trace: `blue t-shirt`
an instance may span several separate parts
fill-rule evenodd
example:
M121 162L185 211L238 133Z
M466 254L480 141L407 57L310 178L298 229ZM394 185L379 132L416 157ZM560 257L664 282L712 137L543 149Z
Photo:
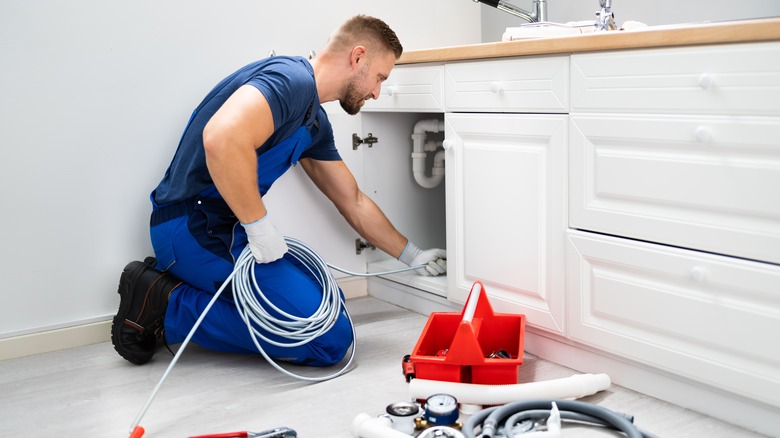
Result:
M274 131L270 138L257 150L258 157L286 139L301 126L305 126L312 135L312 144L300 157L322 160L341 160L334 143L332 127L319 101L312 66L305 58L274 56L253 63L243 67L220 82L205 98L193 113L185 129L174 157L162 180L153 193L156 202L160 205L168 204L191 198L213 185L206 164L202 133L204 128L212 116L239 87L248 84L257 88L268 101L273 115Z

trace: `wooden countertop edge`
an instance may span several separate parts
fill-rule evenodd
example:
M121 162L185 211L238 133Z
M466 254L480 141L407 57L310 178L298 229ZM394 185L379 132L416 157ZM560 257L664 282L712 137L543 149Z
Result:
M423 63L520 56L586 52L610 50L724 43L754 42L780 40L780 17L754 20L701 24L688 27L679 27L647 28L629 31L619 31L550 38L520 40L409 51L404 53L396 64Z

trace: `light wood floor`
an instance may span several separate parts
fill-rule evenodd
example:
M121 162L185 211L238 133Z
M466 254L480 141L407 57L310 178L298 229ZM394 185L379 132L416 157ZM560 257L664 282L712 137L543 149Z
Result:
M330 381L314 384L298 381L277 372L260 357L219 354L191 345L173 370L141 424L146 430L145 438L182 437L193 435L241 430L260 431L283 425L294 428L302 438L350 437L350 424L358 413L379 414L392 402L408 400L407 386L401 373L401 358L411 351L426 321L425 317L366 296L348 301L358 334L356 367L346 375ZM165 350L160 350L151 363L137 367L120 358L109 343L94 345L0 362L0 437L127 437L129 427L172 358ZM634 415L638 426L661 437L757 437L762 436L614 385L610 389L582 400ZM577 373L569 369L527 355L520 369L520 382L556 379ZM616 433L585 427L564 426L564 437L623 436ZM325 371L297 368L296 373Z

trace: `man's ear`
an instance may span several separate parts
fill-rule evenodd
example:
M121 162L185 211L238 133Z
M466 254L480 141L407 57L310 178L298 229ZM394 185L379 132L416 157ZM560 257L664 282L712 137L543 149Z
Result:
M363 46L357 46L352 49L351 55L351 64L354 66L361 62L365 62L366 56L366 48Z

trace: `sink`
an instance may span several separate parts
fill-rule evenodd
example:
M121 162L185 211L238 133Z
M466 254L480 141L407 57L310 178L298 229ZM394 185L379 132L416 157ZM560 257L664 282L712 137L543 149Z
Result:
M592 33L595 31L595 21L589 20L587 21L577 21L565 23L543 22L525 24L518 27L508 27L502 37L502 41L509 41L567 36L578 35ZM644 23L630 21L623 24L622 30L632 30L647 27Z
M502 41L511 41L525 39L530 39L556 37L576 35L593 32L595 28L594 23L596 22L592 21L585 21L564 23L542 22L525 24L518 27L508 27L502 37Z

